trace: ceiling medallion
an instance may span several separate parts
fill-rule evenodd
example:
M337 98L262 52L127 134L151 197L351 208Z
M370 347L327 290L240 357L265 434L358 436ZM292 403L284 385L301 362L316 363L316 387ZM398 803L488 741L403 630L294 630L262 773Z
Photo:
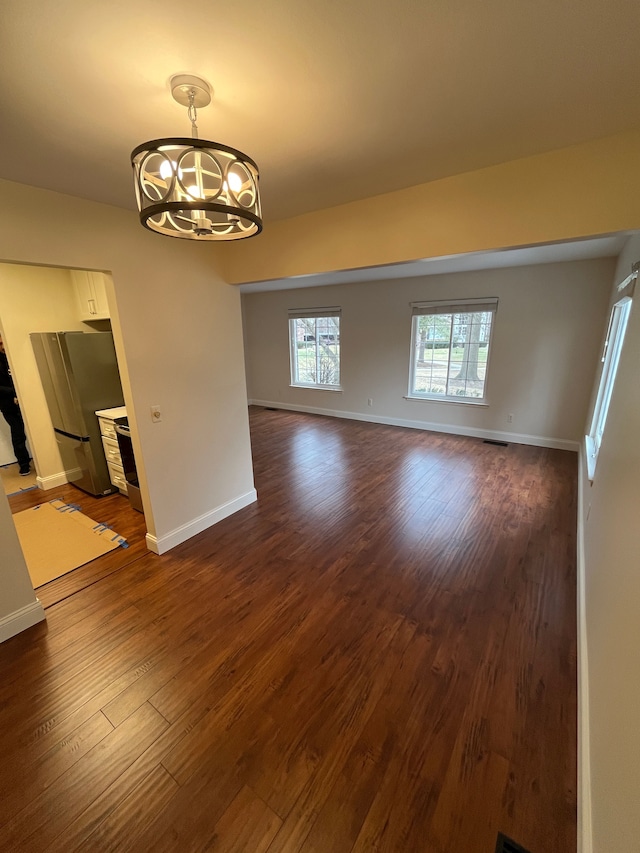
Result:
M173 98L187 108L192 127L192 136L157 139L138 145L131 153L136 196L141 222L148 229L167 236L204 241L221 241L241 239L259 234L262 229L258 166L250 157L231 147L198 138L197 110L211 103L211 88L205 80L188 75L176 75L170 80Z

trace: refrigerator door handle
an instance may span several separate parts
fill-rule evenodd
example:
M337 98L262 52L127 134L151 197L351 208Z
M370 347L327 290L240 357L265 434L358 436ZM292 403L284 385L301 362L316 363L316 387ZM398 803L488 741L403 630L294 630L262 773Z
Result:
M89 442L91 437L87 436L79 436L65 431L58 428L54 428L54 432L60 435L77 440L83 442Z

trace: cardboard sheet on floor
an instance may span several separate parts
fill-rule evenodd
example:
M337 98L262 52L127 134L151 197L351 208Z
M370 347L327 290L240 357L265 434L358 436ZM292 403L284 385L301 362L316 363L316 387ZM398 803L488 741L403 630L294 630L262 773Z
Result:
M0 467L0 476L5 494L10 495L23 491L31 489L36 486L36 472L32 470L29 475L23 477L19 473L19 467L17 463L13 463L6 466Z
M121 546L126 546L126 541L115 532L94 521L73 507L60 500L54 500L14 514L13 517L27 565L34 587L40 586Z

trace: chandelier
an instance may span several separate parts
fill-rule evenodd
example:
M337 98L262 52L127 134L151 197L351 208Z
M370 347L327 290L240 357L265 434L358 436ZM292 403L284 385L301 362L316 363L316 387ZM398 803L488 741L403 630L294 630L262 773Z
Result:
M206 81L189 75L176 75L170 81L173 98L188 109L192 136L156 139L139 145L131 153L137 203L141 222L148 229L167 236L198 240L219 241L240 239L258 234L263 229L258 184L259 176L257 164L245 154L228 146L198 138L197 109L207 106L211 100L211 89Z

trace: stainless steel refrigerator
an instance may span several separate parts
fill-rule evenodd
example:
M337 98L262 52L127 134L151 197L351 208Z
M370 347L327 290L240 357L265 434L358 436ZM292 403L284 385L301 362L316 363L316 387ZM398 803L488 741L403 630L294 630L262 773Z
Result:
M71 331L63 332L32 333L30 337L61 456L68 481L92 495L105 495L118 490L111 483L104 453L96 410L120 406L124 403L113 340L111 332L89 333Z

